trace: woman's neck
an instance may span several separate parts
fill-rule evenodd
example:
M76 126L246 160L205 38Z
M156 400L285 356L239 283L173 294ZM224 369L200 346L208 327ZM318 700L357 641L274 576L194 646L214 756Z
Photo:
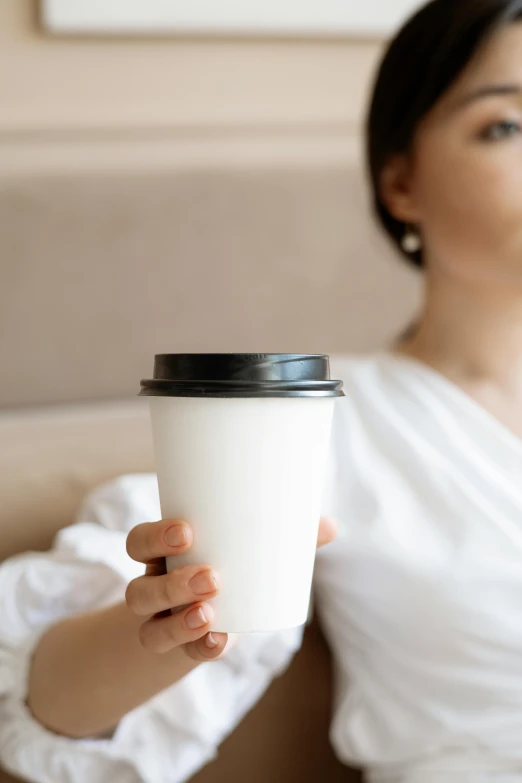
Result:
M440 272L435 275L427 275L425 303L418 325L413 334L401 344L400 351L427 363L462 385L485 383L503 387L506 391L522 393L522 286L496 286L490 283L474 284L446 276Z

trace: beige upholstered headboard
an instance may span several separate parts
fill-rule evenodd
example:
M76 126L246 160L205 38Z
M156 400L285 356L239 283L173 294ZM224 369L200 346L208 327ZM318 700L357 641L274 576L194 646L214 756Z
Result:
M406 324L415 307L418 282L376 232L368 213L366 190L358 165L314 165L209 167L181 167L173 171L86 171L57 175L40 173L7 177L0 182L1 262L0 311L0 353L2 360L0 435L0 557L27 547L47 547L55 529L71 521L82 494L96 482L123 472L153 469L146 411L142 400L131 400L138 390L140 378L150 374L154 352L249 351L346 353L380 347Z

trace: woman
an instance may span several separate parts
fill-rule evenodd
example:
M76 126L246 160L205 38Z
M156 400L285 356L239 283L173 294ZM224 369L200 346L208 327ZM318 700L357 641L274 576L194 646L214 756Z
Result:
M333 739L341 759L366 767L370 780L391 783L522 781L522 325L522 0L433 0L408 22L389 47L377 77L368 124L368 158L377 216L406 259L425 270L425 302L417 326L394 352L341 362L332 370L345 381L346 397L337 405L324 513L339 522L339 538L319 555L316 573L319 607L339 671ZM86 780L94 755L104 755L103 779L135 780L136 769L148 781L168 780L161 757L154 771L140 762L152 737L148 699L182 678L201 661L223 656L227 637L208 633L211 612L205 601L219 586L210 568L180 570L168 579L162 572L162 558L191 546L191 530L188 522L168 521L136 527L128 537L128 553L148 567L148 574L131 581L123 603L55 622L67 613L62 606L50 628L19 654L12 639L0 639L0 695L4 681L4 731L0 730L0 751L13 771L47 781L41 769L54 769L54 780ZM62 736L51 742L51 731L79 738L97 736L122 721L129 710L141 732L141 748L125 749L128 767L122 766L121 738L75 742ZM3 587L12 590L23 580L24 565L3 566ZM26 726L41 753L28 760L30 743L16 734ZM190 605L177 615L148 618L173 606ZM321 544L334 538L332 524L322 521ZM98 584L98 606L109 588ZM32 715L22 705L26 696Z

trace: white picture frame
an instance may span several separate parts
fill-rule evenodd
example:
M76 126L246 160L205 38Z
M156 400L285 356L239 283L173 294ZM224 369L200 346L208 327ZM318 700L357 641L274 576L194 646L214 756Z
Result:
M424 4L424 0L41 0L43 26L51 33L79 35L171 34L309 36L343 37L352 35L373 36L387 36L415 10Z

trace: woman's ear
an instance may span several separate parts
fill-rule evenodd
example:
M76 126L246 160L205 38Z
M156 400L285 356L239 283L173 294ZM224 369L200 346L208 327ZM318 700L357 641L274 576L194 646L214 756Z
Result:
M410 158L405 154L398 154L391 157L383 169L380 180L380 193L382 201L392 216L397 220L406 224L418 224L420 220L420 214L415 196L413 168Z

